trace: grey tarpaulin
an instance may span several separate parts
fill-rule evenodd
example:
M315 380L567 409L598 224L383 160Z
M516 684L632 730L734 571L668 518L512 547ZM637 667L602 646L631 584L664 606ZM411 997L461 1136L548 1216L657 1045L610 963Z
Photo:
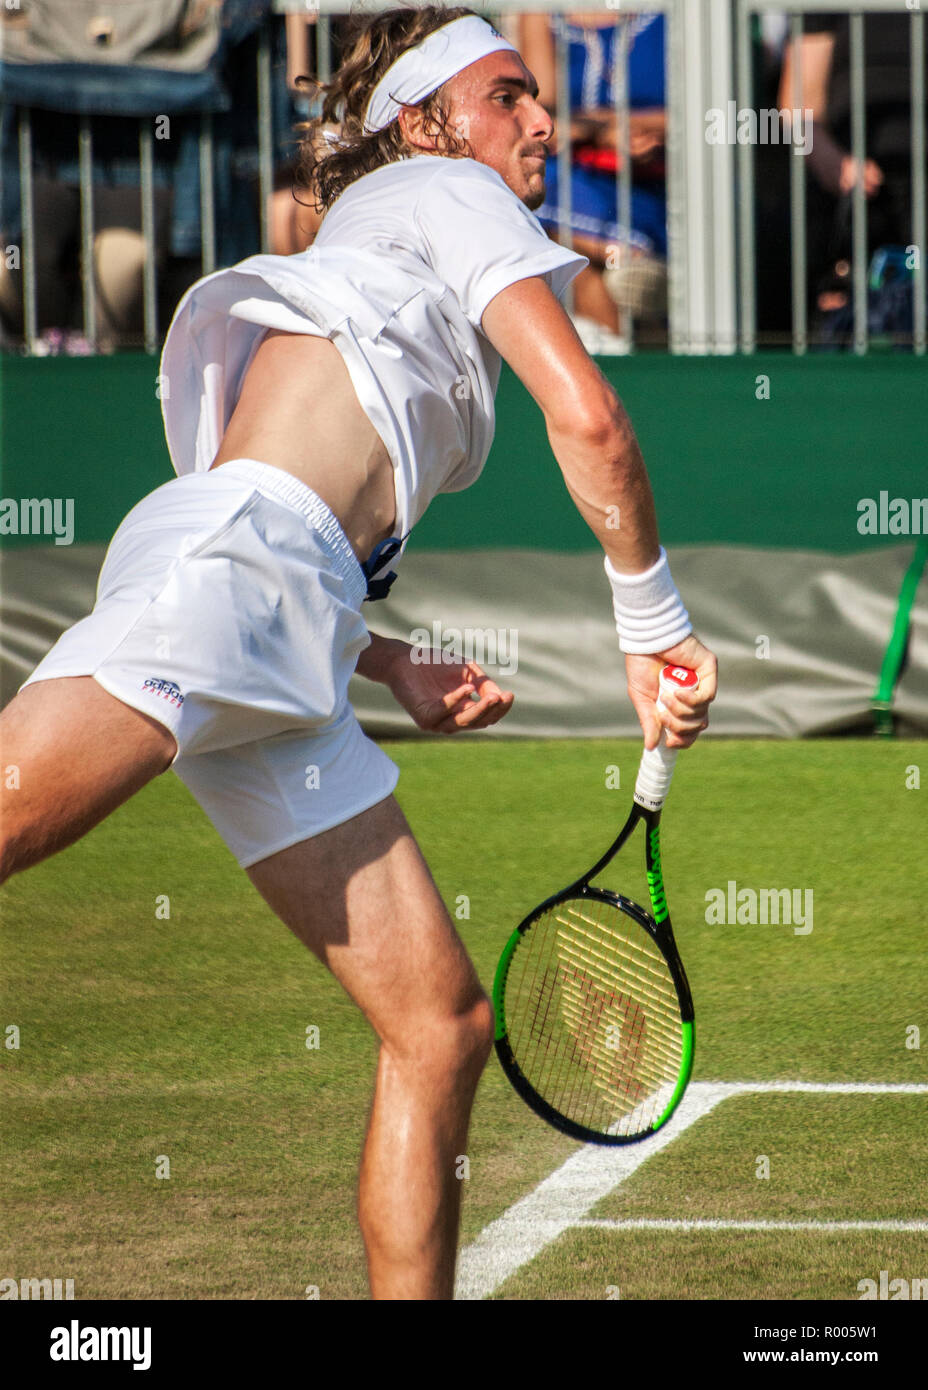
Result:
M907 542L848 555L738 547L680 547L670 553L673 572L697 631L719 656L721 681L710 734L791 737L871 730L870 705L895 616L897 595L914 546ZM633 736L638 727L624 689L623 664L612 623L610 596L599 553L569 554L497 549L408 554L388 600L364 606L372 630L407 640L422 627L452 648L457 640L495 676L499 665L517 668L499 681L516 692L516 704L499 731L518 736ZM2 573L5 618L0 655L4 704L64 628L91 610L103 546L40 546L6 553ZM908 667L898 687L895 704L899 733L928 734L928 582L923 582L914 606ZM413 736L417 731L385 689L355 677L351 696L365 728L376 736Z

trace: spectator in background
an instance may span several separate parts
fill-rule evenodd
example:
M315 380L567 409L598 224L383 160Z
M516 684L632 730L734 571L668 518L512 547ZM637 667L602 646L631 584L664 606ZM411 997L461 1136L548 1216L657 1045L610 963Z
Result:
M569 55L572 161L572 236L575 249L589 257L591 264L574 282L574 306L578 329L590 350L618 350L628 316L663 315L666 302L666 204L663 157L666 126L664 103L664 23L662 15L620 16L610 10L570 15L567 21L545 15L522 15L517 45L539 84L539 99L552 115L557 111L555 29L561 24ZM630 132L633 184L630 228L619 228L617 220L617 139L614 61L617 50L616 29L623 24L628 27ZM536 214L557 240L558 167L552 143L547 164L545 201Z
M269 17L271 0L222 0L221 4L159 0L121 7L100 2L100 15L87 23L87 10L66 0L30 0L30 4L2 10L4 107L0 125L0 234L5 245L22 243L18 138L19 110L31 112L35 209L39 350L81 352L142 344L143 269L148 251L140 231L139 122L151 122L156 221L154 255L159 293L159 321L163 324L186 287L202 273L200 142L203 115L212 115L217 266L233 263L258 249L256 56L258 31ZM81 337L81 218L77 130L80 115L89 117L93 148L94 275L98 332L95 346ZM24 335L22 271L4 266L0 274L0 318L8 347ZM283 82L272 85L277 136L290 136L291 117ZM271 29L282 53L283 21Z
M853 318L850 256L852 247L851 195L859 174L851 147L850 19L848 15L806 15L799 55L788 45L781 78L779 100L781 107L799 106L813 110L814 138L807 165L812 178L809 191L809 278L820 330L849 339ZM871 331L879 329L880 306L894 299L893 287L875 283L888 267L902 266L904 248L912 242L910 82L910 25L908 13L866 15L864 24L866 128L866 156L861 174L867 203L867 255L871 262ZM794 96L794 68L798 61L801 97L797 103ZM911 291L909 287L908 314L911 322Z
M81 235L80 193L76 181L58 175L66 163L73 163L73 127L61 132L60 118L35 110L32 118L33 146L39 171L33 178L33 209L35 232L35 276L39 340L31 345L35 354L85 355L141 342L143 325L143 275L146 258L138 190L115 181L110 184L96 183L93 192L93 274L96 302L96 346L82 332ZM14 346L24 335L22 272L0 261L0 317L7 346ZM133 127L134 147L126 152L138 162L138 135L133 123L108 122L96 127L99 162L116 169L127 123ZM156 274L164 282L170 224L171 200L169 189L162 185L154 189ZM18 244L19 236L8 231L2 234L4 245Z

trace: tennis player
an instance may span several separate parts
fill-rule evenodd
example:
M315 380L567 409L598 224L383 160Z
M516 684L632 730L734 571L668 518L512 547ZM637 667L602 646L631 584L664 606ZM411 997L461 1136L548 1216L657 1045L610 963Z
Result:
M369 633L362 604L386 592L410 532L436 493L463 489L480 475L494 434L494 390L505 358L537 401L570 495L602 545L630 692L649 747L666 726L670 746L689 746L705 726L716 686L715 657L696 639L659 543L651 492L634 433L615 393L587 354L559 300L586 260L548 239L530 209L541 205L551 120L516 49L468 9L423 7L364 17L326 96L321 123L341 122L337 142L306 136L304 178L327 210L313 248L292 257L258 256L199 281L181 302L165 343L161 378L166 434L177 477L141 501L122 522L104 560L94 612L64 634L2 715L3 762L19 765L21 788L8 793L3 822L3 875L26 868L78 839L152 778L173 766L273 910L324 962L367 1016L382 1043L360 1176L359 1209L373 1298L451 1298L460 1210L456 1159L464 1152L473 1095L493 1041L493 1011L393 795L398 769L362 732L346 697L352 672L385 684L421 729L451 733L488 728L507 714L514 698L474 664L412 662L408 644ZM657 710L658 670L667 661L697 669L698 695L677 694ZM450 805L449 830L466 836L466 816Z

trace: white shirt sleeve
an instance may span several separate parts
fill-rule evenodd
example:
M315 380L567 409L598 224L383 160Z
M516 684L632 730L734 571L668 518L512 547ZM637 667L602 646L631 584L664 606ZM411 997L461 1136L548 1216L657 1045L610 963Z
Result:
M490 301L505 288L522 279L542 275L559 300L572 280L590 261L551 240L535 216L506 185L499 173L470 159L436 159L441 166L428 180L418 198L413 218L425 242L428 258L437 275L453 290L468 320L479 330L483 313Z

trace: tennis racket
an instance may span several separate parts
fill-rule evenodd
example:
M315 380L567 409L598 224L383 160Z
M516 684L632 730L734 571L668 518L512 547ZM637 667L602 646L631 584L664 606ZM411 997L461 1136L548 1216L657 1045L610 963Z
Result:
M668 749L664 730L657 747L642 754L630 816L613 844L584 876L535 908L513 932L502 954L495 977L496 1051L506 1075L529 1106L556 1128L580 1140L614 1146L643 1139L663 1127L678 1105L691 1075L694 1048L694 1012L688 983L676 948L662 878L659 830L662 804L667 796L678 749ZM644 821L646 866L651 912L624 896L591 885L631 837L639 822ZM660 690L697 688L697 674L686 667L665 666L660 677Z

